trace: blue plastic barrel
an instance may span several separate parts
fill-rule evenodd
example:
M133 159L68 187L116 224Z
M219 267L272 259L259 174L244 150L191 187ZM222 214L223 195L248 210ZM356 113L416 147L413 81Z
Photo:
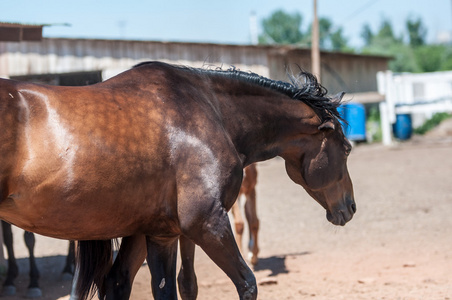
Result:
M393 126L393 132L395 137L401 140L407 140L411 137L412 133L412 122L411 115L409 114L400 114L396 115L396 121L394 125Z
M363 104L357 103L348 103L340 106L338 110L341 115L348 124L343 124L344 131L347 138L352 141L366 141L366 119L365 108Z

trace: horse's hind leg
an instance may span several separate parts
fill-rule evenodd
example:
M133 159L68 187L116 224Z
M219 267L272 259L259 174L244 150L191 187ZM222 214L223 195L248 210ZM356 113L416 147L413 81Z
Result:
M108 273L105 280L106 300L125 300L129 299L132 288L132 284L136 274L146 258L147 251L146 247L146 239L144 235L136 235L123 238L121 244L118 254L111 269Z
M7 250L8 256L8 268L6 277L5 281L3 285L2 296L10 296L15 295L16 291L15 284L14 286L14 281L18 275L19 270L17 264L14 253L13 244L13 238L11 224L4 221L2 221L3 240Z
M251 254L251 263L255 266L258 262L258 255L259 249L258 244L258 240L259 220L257 216L256 201L256 193L255 188L252 188L247 195L247 198L245 204L245 213L249 228L249 250Z
M30 272L30 282L28 288L27 294L27 298L36 298L42 296L42 292L39 286L39 280L40 274L36 264L34 253L35 237L33 233L25 231L24 236L25 243L27 247L29 252Z
M152 292L154 296L154 299L161 300L166 300L177 299L176 276L177 246L178 238L168 238L156 240L148 236L146 237L147 249L147 260L149 268L151 272L152 279L151 280Z
M196 274L195 275L194 266L195 244L184 236L180 236L179 240L180 242L181 268L177 279L178 281L179 292L183 300L193 300L197 298L198 290Z

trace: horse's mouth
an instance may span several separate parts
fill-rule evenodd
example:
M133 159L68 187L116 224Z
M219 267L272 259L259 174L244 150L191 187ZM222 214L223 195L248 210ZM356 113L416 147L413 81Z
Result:
M327 209L327 214L326 216L328 221L335 225L342 226L344 226L347 222L351 220L353 216L356 211L356 206L353 204L348 207L348 209L342 209L336 210L332 213L328 210Z

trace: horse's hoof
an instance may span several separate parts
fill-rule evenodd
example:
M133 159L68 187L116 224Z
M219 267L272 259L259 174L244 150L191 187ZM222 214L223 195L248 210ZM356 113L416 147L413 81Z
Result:
M257 265L258 261L258 257L253 255L251 252L248 252L248 261L250 261L253 266Z
M28 289L26 297L29 298L38 298L42 297L42 292L40 288L34 287L36 288L30 288Z
M61 280L66 281L71 281L73 278L73 274L67 272L63 272L65 273L62 273Z
M14 296L16 293L16 287L12 285L7 285L9 286L3 286L2 292L1 295L4 296Z

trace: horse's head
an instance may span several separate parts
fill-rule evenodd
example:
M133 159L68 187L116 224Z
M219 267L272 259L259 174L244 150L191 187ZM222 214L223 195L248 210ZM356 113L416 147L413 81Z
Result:
M295 142L295 147L291 147L291 150L283 156L286 162L286 169L287 173L292 180L303 187L314 199L326 209L327 213L327 219L332 223L336 225L345 225L352 217L356 210L352 183L347 168L347 159L352 147L344 135L341 124L336 118L328 118L317 125L313 133Z

